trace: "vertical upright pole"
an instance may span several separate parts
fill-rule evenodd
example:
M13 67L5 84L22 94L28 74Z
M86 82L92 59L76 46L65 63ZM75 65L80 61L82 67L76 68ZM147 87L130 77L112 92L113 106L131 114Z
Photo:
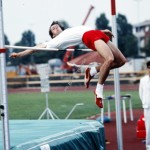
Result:
M46 91L46 107L47 113L46 111L47 119L49 119L49 114L48 110L49 106L48 101L48 93ZM51 114L52 116L52 113Z
M123 150L122 134L122 128L121 115L121 111L120 96L120 90L119 75L119 71L120 70L116 69L114 71L115 84L114 82L115 86L115 98L116 114L116 120L117 132L117 136L118 150ZM112 21L112 31L114 35L113 42L117 47L118 45L117 40L117 36L116 21L116 7L115 0L111 0L111 5Z
M6 66L5 53L6 51L4 47L4 36L3 25L3 21L2 4L2 0L0 0L0 95L1 93L0 101L1 99L0 103L1 103L0 105L2 121L3 131L3 135L4 141L2 142L4 142L3 146L4 148L2 149L6 150L10 150L10 141L9 130L8 113L7 97L7 93L6 76Z

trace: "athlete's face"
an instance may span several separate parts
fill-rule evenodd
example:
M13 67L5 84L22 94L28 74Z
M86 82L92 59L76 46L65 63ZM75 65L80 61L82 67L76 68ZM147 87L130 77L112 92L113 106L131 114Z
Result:
M51 31L53 34L53 38L60 34L63 30L61 28L58 24L55 24L51 26Z

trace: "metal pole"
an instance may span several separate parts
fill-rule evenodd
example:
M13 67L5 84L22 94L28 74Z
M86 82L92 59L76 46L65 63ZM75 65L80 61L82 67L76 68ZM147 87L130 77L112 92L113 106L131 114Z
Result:
M120 88L119 77L119 73L118 69L114 69L114 75L115 81L114 79L115 83L114 81L115 87L115 98L116 114L116 120L117 132L117 136L118 150L123 150L122 129L121 115L121 111L120 96ZM116 9L115 0L111 0L111 4L112 20L112 31L114 35L113 42L116 46L118 46L117 39L117 35L116 20Z
M46 107L47 113L46 111L47 119L49 119L49 114L48 110L49 106L48 101L48 93L46 91ZM51 115L52 117L52 114ZM53 120L53 117L52 118Z
M77 103L77 105L76 103L68 114L65 119L68 119L76 108L77 106L81 106L85 104L83 103Z
M1 74L0 79L0 84L1 90L0 88L1 100L1 106L2 112L1 110L2 114L1 113L3 130L4 137L3 135L4 139L4 148L2 149L6 150L10 150L10 139L9 130L8 113L8 108L7 97L7 93L6 76L6 68L5 51L6 53L4 46L4 38L3 21L2 4L2 0L0 0L0 76Z
M82 25L86 25L85 24L91 12L94 8L95 7L91 5L89 10L82 24Z

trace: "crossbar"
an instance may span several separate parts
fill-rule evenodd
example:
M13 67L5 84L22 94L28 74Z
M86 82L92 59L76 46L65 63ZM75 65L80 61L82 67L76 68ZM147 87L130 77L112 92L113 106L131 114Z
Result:
M34 47L20 46L6 45L5 44L5 48L19 49L24 49L37 50L42 51L40 50L45 51L59 51L64 49L50 48L42 48ZM93 51L90 49L78 49L76 50L87 51ZM75 49L65 49L63 50L70 51L75 51Z

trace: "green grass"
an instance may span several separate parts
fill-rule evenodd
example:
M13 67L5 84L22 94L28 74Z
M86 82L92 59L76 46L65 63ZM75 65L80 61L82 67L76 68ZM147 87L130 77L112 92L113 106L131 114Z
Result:
M82 106L78 106L70 117L71 118L80 119L84 119L90 116L100 113L100 109L95 105L93 91L68 91L64 92L49 92L48 94L49 102L49 106L56 114L60 119L64 119L76 103L84 103L84 105ZM12 119L38 119L46 107L45 99L45 93L15 93L13 94L8 94L8 102L9 118ZM121 94L125 94L127 93L132 95L132 100L133 108L140 108L141 110L141 102L139 98L138 91L123 91L125 92L121 92ZM113 100L111 103L111 111L115 111L115 103ZM105 91L104 94L106 96L112 95L114 93L112 92ZM128 104L127 102L127 106L128 108ZM105 110L106 112L106 108L105 106Z

